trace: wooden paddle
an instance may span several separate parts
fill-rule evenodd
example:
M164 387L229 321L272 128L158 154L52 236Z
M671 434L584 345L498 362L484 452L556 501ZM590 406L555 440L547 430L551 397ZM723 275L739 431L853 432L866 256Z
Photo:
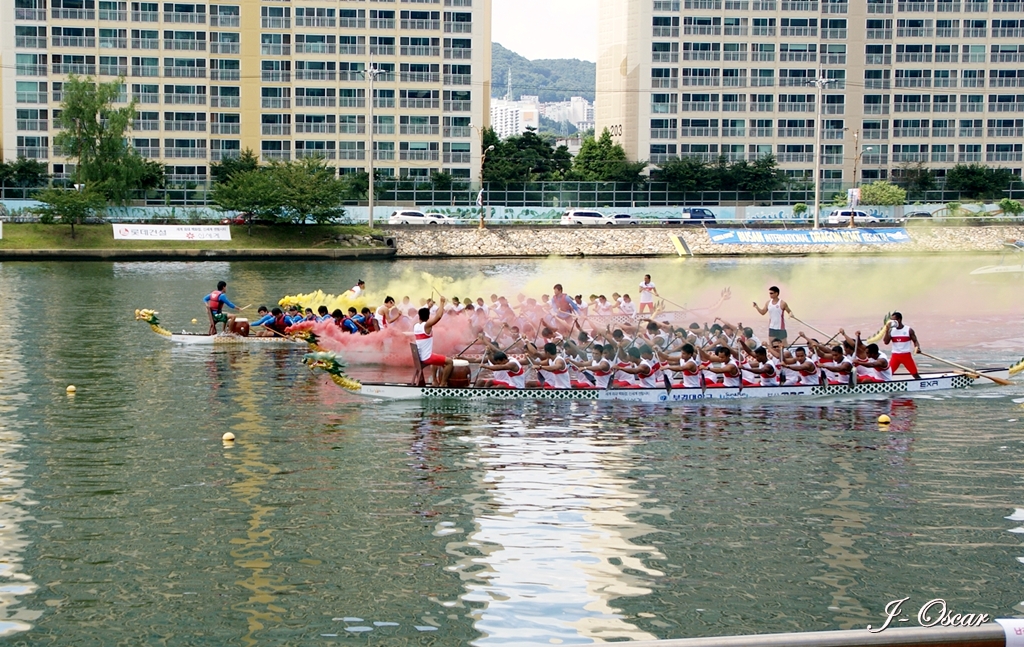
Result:
M801 323L822 335L826 335L827 333L798 318L790 312L790 317L794 320Z
M919 354L920 354L940 362L960 369L966 372L973 377L984 377L1000 385L1009 386L1014 384L1013 382L1002 378L990 375L984 373L980 373L976 370L941 358L918 350Z

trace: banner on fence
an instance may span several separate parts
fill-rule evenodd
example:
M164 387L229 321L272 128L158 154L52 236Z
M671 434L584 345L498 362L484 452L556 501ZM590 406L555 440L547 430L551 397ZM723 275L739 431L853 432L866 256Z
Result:
M149 225L113 224L114 240L193 241L231 241L230 227L218 225L209 226L165 225Z
M856 229L782 230L712 229L708 229L708 234L712 242L716 244L803 245L870 245L912 242L905 228L869 229Z

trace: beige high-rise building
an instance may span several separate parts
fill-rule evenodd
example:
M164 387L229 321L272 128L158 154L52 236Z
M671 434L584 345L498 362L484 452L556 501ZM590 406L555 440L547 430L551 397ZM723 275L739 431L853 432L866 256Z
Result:
M645 159L655 164L676 156L739 160L774 154L789 176L813 178L816 114L822 120L821 166L825 189L892 176L920 163L941 174L955 164L977 162L1021 171L1024 135L1024 3L1020 0L857 0L853 1L765 0L600 0L600 49L597 70L597 132L608 128L632 159ZM817 105L816 77L829 80L821 106Z
M376 168L391 176L427 177L431 171L446 171L459 178L477 179L480 161L480 130L488 124L490 94L491 0L227 0L171 2L129 2L114 0L0 0L0 94L2 113L0 148L6 161L22 156L48 162L55 175L70 171L53 146L54 114L60 107L63 81L72 73L108 81L124 76L123 100L137 100L137 118L129 138L140 154L165 164L170 181L205 181L211 164L250 148L266 161L321 156L344 173L367 169L372 128ZM379 69L371 94L367 69Z

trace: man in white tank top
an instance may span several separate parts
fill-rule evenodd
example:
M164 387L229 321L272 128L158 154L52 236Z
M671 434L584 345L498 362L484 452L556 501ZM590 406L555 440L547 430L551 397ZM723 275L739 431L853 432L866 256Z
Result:
M778 287L772 286L769 290L769 298L764 307L759 306L755 301L753 304L754 308L762 315L768 314L769 318L768 335L770 339L778 339L784 342L787 338L785 322L785 313L792 314L788 304L780 298L780 291Z
M433 315L428 307L420 308L418 312L419 322L415 324L413 331L419 359L424 368L430 368L432 372L432 386L446 386L454 365L452 359L433 352L433 328L444 316L444 306L446 299L442 296L440 300L440 306Z
M879 383L892 381L892 375L886 355L880 352L877 344L869 344L866 348L866 352L867 358L854 360L856 365L865 369L864 374L859 376L858 380L863 383Z
M654 315L654 297L659 295L650 275L644 275L644 280L639 285L639 312L641 315L647 313Z
M498 350L492 352L492 358L490 362L481 364L481 369L494 372L491 379L478 380L476 386L481 387L520 389L525 388L525 370L519 361L513 358L509 358L503 351Z
M904 323L901 313L896 312L892 314L883 340L885 344L891 344L891 350L890 369L892 373L896 372L900 366L904 366L915 379L921 379L913 355L920 352L920 346L915 331Z

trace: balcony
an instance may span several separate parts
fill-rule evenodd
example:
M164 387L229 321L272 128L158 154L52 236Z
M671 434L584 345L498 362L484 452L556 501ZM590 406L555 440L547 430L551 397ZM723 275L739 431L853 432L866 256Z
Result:
M365 150L351 149L342 149L338 151L338 159L345 160L365 160ZM394 159L394 155L393 151L379 151L374 155L374 159ZM390 157L381 157L381 154L390 154Z
M1018 2L993 2L993 11L997 13L1006 12L1020 12L1024 11L1024 3Z
M752 5L752 11L766 11L775 12L777 8L776 0L753 0Z
M336 107L336 98L328 96L295 96L295 107Z
M962 10L960 2L944 2L940 0L937 4L937 11L940 13L958 13Z
M930 28L897 28L897 38L920 38L924 37L931 38L934 34L934 30Z
M16 148L16 155L19 157L23 157L28 159L43 160L48 159L48 147L22 147L20 146Z
M890 89L891 83L889 79L866 79L864 82L865 89Z
M722 105L722 112L745 112L747 108L747 102L733 102L723 101L721 105Z
M919 63L922 62L932 62L932 53L921 53L915 52L913 53L896 53L896 63L909 62Z
M725 51L723 54L723 60L728 61L746 61L748 57L748 53L745 51Z
M716 76L706 77L692 77L684 76L682 79L682 85L685 87L697 86L698 87L717 87L720 83L720 78ZM676 79L652 79L652 87L657 88L668 88L677 87ZM671 80L672 84L668 84Z
M101 64L99 67L99 72L100 76L127 76L128 72L128 67L125 65L105 65Z
M749 0L725 0L724 7L726 11L749 11Z
M1024 87L1024 79L1012 78L989 78L989 87Z
M920 88L931 87L931 78L902 78L898 77L895 81L895 88Z
M679 132L675 129L651 129L650 134L651 139L666 139L673 140L677 138Z
M236 28L240 26L240 17L237 15L211 14L209 23L211 27L234 27Z
M271 70L263 70L261 73L261 82L291 82L291 74L289 71Z
M780 36L787 37L817 37L818 33L817 27L792 27L782 26L780 29Z
M337 48L339 54L364 55L366 50L365 45L351 44L339 44Z
M683 60L706 61L716 61L720 60L720 51L691 51L683 51Z
M950 163L954 162L955 158L955 154L952 152L947 152L933 151L931 154L931 162L936 163Z
M136 49L155 50L159 49L159 39L131 39L131 45L132 49Z
M724 35L731 36L744 36L748 35L748 28L744 26L726 25L723 30Z
M815 136L813 128L778 128L778 138L796 138L803 139L812 138Z
M871 166L888 165L888 155L883 153L884 154L863 154L861 158L862 163L867 166Z
M46 21L46 9L21 8L17 7L15 9L15 20L40 21Z
M192 67L164 67L164 77L171 78L206 78L206 68Z
M754 36L775 36L776 32L776 28L772 26L752 26L751 29L751 34Z
M225 159L239 159L241 154L239 150L228 149L226 150L213 150L210 155L210 161L221 161Z
M978 138L982 137L982 128L975 128L968 127L964 128L959 128L959 137L964 138Z
M342 29L366 29L366 19L348 18L343 18L338 19L338 27Z
M936 28L935 33L936 37L941 38L960 38L960 28Z
M127 12L118 10L100 9L98 15L100 21L127 21Z
M370 55L395 56L395 47L392 45L370 45Z
M295 27L323 27L336 28L336 19L332 17L303 16L297 16L295 19Z
M650 154L650 163L655 165L662 164L671 160L678 159L678 156L674 154Z
M957 63L959 59L959 55L956 53L938 52L934 54L934 59L936 63L941 63L946 62L953 63Z
M472 101L445 101L443 107L443 112L470 112L472 109Z
M868 129L863 131L862 132L862 137L867 140L889 140L889 131L886 129Z
M940 77L933 79L933 87L940 88L957 88L957 79L951 78Z
M823 62L828 65L845 65L847 61L847 57L846 54L823 54ZM842 89L839 85L835 85L832 87Z
M986 152L986 162L1018 162L1024 160L1024 154L1019 151L998 151L994 152Z
M159 101L159 93L132 93L132 99L140 104L157 104Z
M709 25L685 25L683 33L689 35L721 35L721 26ZM676 27L654 27L654 32L653 36L657 38L677 38L680 30Z
M821 6L821 13L826 14L847 14L849 11L849 4L846 2L824 2Z
M845 130L827 129L823 129L822 134L823 139L828 140L843 140L845 137Z
M338 99L338 107L340 108L344 107L349 108L364 108L366 104L365 98L361 97L350 97L340 96Z
M998 62L1012 62L1016 63L1024 60L1024 54L1008 52L1000 52L991 55L991 62L995 63Z
M472 162L472 154L468 152L445 152L443 156L443 163L468 164Z
M395 99L392 97L378 97L373 100L374 107L381 108L395 108Z
M722 7L721 0L684 0L684 9L707 9L720 10Z
M932 128L932 138L951 138L955 137L955 128Z
M274 136L291 135L291 124L261 124L261 134L265 136Z
M746 128L722 128L722 137L746 137Z
M172 39L168 40L164 40L164 50L185 51L206 51L206 42L197 40L183 40Z
M48 130L48 119L16 119L16 129L19 131L42 131L44 132Z
M374 125L373 130L373 134L388 134L392 135L395 134L395 125L392 123L380 123Z
M899 113L916 113L931 112L931 107L930 103L895 103L894 112Z
M45 36L16 36L16 48L22 48L45 49L47 48L47 40Z
M440 158L438 151L420 150L409 150L405 151L400 151L400 160L415 161L438 161Z
M879 2L877 3L869 3L867 6L867 14L893 14L893 5L889 2Z
M469 126L446 126L443 130L443 136L446 138L468 138L472 137L472 128Z
M719 128L701 127L684 127L679 130L680 137L685 138L694 138L719 137Z
M395 19L370 19L370 29L395 30Z
M987 38L987 28L964 28L963 33L964 37L971 38Z
M926 128L893 128L893 138L927 138L929 135L929 130Z
M985 87L985 78L964 78L960 80L961 86L965 88L972 87Z
M155 11L134 11L130 13L132 22L143 22L154 23L159 22L159 13Z
M751 61L762 62L772 62L776 61L774 52L751 52Z
M901 12L926 12L930 13L935 12L935 4L932 2L898 2L898 10Z
M333 134L336 130L335 124L323 122L317 123L306 123L300 122L295 124L295 133ZM350 125L355 126L355 124Z
M722 80L722 87L747 87L747 77L724 77ZM773 79L768 79L769 83L773 84Z
M960 152L958 156L958 162L962 163L969 162L981 162L982 156L980 152Z
M171 147L165 147L165 158L198 159L205 159L207 156L207 148L177 147L169 146Z
M1016 28L992 28L992 38L1015 38L1017 39L1024 38L1024 29Z
M472 33L473 29L472 27L473 23L469 22L446 22L444 25L444 29L445 33Z
M751 102L749 107L751 112L774 112L774 102Z
M779 61L784 62L788 61L795 62L812 62L817 61L817 54L809 52L780 52Z
M678 52L652 52L652 63L677 63L679 60L679 56Z
M710 102L692 101L685 101L680 103L682 112L719 112L719 102L709 101Z
M320 158L329 160L333 160L336 158L336 154L335 150L329 149L302 149L296 150L295 155L296 159L309 158Z
M830 28L821 30L821 35L822 39L831 40L844 40L848 38L848 30L839 28L835 29Z
M210 100L210 106L216 108L236 108L240 107L240 97L236 96L213 96Z
M988 112L1024 112L1024 103L988 103Z
M262 161L266 162L273 161L289 161L291 158L290 151L262 151L261 155Z
M95 37L63 36L52 36L51 42L53 47L96 48L96 41Z
M440 128L438 125L424 124L400 124L400 134L407 135L435 135L439 134Z
M467 60L472 58L472 49L468 48L444 48L444 59L463 60ZM436 55L435 53L430 55Z
M395 160L395 152L392 150L375 150L373 156L374 160ZM350 151L353 152L357 152L361 154L364 151ZM357 158L362 160L362 157Z
M16 76L40 76L44 77L47 76L47 65L43 64L16 64Z
M96 65L92 64L77 64L54 63L51 68L52 74L63 75L73 74L81 76L86 75L96 75Z
M163 12L163 22L168 23L195 24L206 24L206 14L195 12Z
M651 108L651 114L676 114L678 111L678 103L652 103Z
M817 1L795 0L784 0L781 4L782 11L817 12L819 3Z
M309 70L299 69L295 71L295 80L302 80L325 81L335 81L337 76L336 72L325 70Z
M159 146L153 146L151 147L134 147L134 150L142 157L146 159L158 159L160 156L160 150Z
M214 81L236 81L240 80L240 70L236 69L212 69L210 72L210 79Z
M291 55L291 46L283 44L261 44L261 55L273 55L277 56L286 55Z
M814 159L814 155L813 152L781 152L776 154L777 161L781 163L813 163Z
M206 121L185 121L165 120L164 126L166 131L195 132L206 132Z
M400 46L400 56L412 56L435 57L440 55L440 47L422 46ZM454 51L462 52L467 50L450 50L446 49L446 58L453 58L447 52Z
M769 127L770 128L751 128L749 131L751 137L756 138L772 138L773 136L774 129Z
M193 105L206 105L206 94L179 94L171 93L164 96L164 104Z
M1024 128L1019 128L1016 127L1012 128L990 128L986 131L989 137L1003 137L1024 138Z
M268 109L291 109L291 99L283 97L261 97L261 107Z
M51 11L51 16L53 19L66 20L86 20L93 21L96 17L95 11L91 9L69 9L53 8Z
M815 112L815 104L807 102L802 103L798 102L791 103L789 102L779 102L779 112Z
M400 20L400 29L407 30L441 30L441 24L439 20Z
M843 165L843 155L838 155L830 154L828 155L821 155L821 164L826 165Z
M240 43L236 42L210 42L210 53L215 54L240 54Z
M136 131L159 131L159 120L151 120L137 119L132 121L132 129Z

